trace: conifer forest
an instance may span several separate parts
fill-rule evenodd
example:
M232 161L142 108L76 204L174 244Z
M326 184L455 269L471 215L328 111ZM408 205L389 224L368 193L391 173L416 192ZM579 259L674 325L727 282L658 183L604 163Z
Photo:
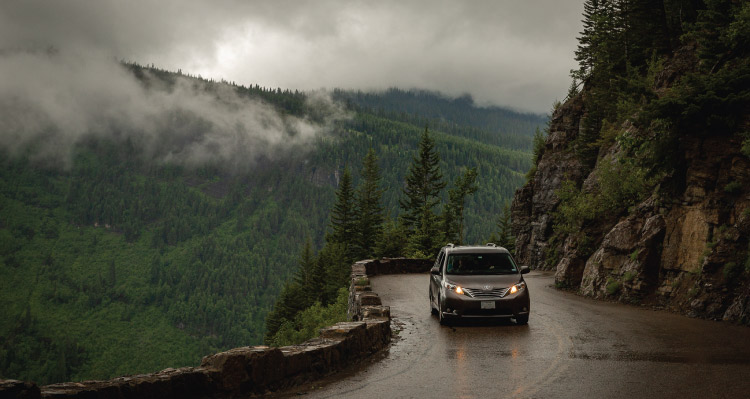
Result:
M198 364L202 356L233 347L262 344L281 345L306 340L321 326L345 316L349 266L354 260L378 256L429 256L447 240L479 244L498 234L501 214L531 165L532 138L546 123L546 116L478 106L468 97L451 99L434 92L392 89L382 92L335 91L325 94L340 106L342 115L304 146L242 164L213 161L184 164L168 161L161 148L175 143L146 142L133 135L87 136L75 144L66 166L44 164L34 157L34 142L21 153L0 152L0 364L0 376L44 383L98 379ZM135 75L148 91L168 90L178 84L189 85L197 95L217 95L223 90L267 104L284 117L297 117L323 124L328 112L309 100L313 93L220 82L125 62L123 71ZM200 123L188 113L174 115L172 129L200 129ZM418 186L423 176L429 175L428 187Z

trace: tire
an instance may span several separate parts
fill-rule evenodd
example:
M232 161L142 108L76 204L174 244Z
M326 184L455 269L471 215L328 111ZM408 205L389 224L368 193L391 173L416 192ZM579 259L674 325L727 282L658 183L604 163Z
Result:
M528 324L529 316L530 315L527 314L523 315L518 315L515 317L517 326L518 325L524 325Z

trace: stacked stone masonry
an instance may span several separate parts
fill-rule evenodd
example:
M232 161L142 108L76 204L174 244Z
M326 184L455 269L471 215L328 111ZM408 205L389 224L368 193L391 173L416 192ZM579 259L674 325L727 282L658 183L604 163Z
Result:
M370 287L369 276L380 274L417 273L428 271L433 262L425 260L399 258L361 261L352 265L348 316L351 321L343 322L321 329L320 336L297 345L274 348L265 346L241 347L204 357L199 367L170 368L154 373L120 377L104 381L67 382L39 387L35 383L13 380L0 380L0 399L16 398L200 398L247 397L306 383L343 369L381 350L389 344L391 336L389 307L382 305L380 298Z

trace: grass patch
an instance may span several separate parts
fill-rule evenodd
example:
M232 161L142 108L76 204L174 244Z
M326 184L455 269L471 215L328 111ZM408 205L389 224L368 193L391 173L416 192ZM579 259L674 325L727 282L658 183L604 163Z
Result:
M366 277L361 277L356 280L355 281L355 286L366 286L370 285L370 282L368 278Z

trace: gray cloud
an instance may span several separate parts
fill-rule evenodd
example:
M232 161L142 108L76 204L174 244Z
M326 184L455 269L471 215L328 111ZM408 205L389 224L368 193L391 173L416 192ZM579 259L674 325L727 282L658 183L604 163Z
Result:
M546 113L554 100L563 97L569 84L568 71L574 67L573 54L580 25L583 0L398 1L394 0L368 1L321 0L315 1L170 0L154 1L74 0L49 2L40 0L7 0L0 5L0 44L5 48L52 45L64 49L96 50L112 56L237 82L295 89L312 89L324 87L362 88L415 87L437 90L456 95L469 92L481 103L503 105Z
M122 142L127 140L141 148L145 156L160 161L192 166L214 162L233 170L248 168L258 157L271 158L294 149L298 150L318 135L328 130L329 126L292 116L282 116L271 106L259 101L238 96L231 85L216 85L210 90L195 86L195 82L181 77L173 86L149 89L121 64L111 58L71 52L16 51L0 55L0 76L13 77L0 80L0 146L15 154L28 151L32 159L55 166L67 166L73 145L88 137L103 136ZM312 94L310 99L331 121L345 116L343 111L325 96Z

